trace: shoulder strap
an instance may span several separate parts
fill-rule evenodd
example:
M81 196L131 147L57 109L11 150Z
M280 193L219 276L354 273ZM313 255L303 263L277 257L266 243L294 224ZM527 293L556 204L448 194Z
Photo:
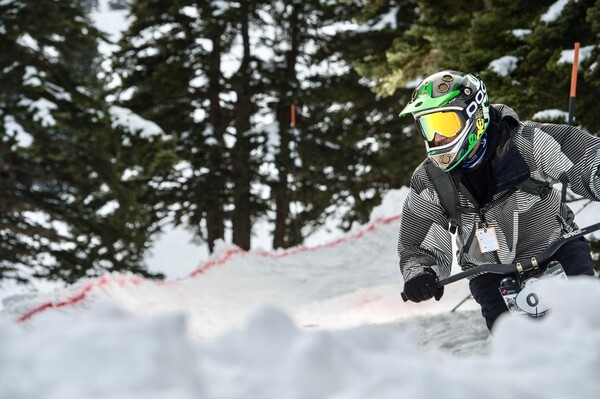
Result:
M537 180L531 177L528 178L528 179L516 186L516 188L524 191L531 194L540 196L541 200L545 199L552 189L552 186L548 182Z
M425 164L425 169L435 188L442 206L449 221L449 231L454 234L460 224L460 213L459 211L460 201L456 185L450 173L443 171L437 167L428 159Z

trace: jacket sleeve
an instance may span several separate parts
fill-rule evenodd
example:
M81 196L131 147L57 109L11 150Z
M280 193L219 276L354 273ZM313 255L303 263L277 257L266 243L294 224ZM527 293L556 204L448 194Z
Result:
M592 135L575 127L567 125L541 124L536 124L531 141L535 165L543 175L553 181L566 182L573 192L591 200L600 201L600 138Z
M411 180L410 191L403 206L398 243L398 250L400 261L400 267L405 281L422 272L427 267L431 267L441 279L450 276L452 262L452 237L448 230L448 221L441 206L436 192L432 187L428 188L419 177L418 168ZM421 169L422 175L425 171Z

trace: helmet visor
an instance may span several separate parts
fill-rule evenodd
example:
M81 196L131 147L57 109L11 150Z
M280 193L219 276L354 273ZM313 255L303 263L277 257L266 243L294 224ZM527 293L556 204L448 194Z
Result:
M464 119L459 111L441 111L420 115L416 117L416 123L425 140L429 142L433 141L436 133L437 133L444 137L453 137L460 133L464 126Z

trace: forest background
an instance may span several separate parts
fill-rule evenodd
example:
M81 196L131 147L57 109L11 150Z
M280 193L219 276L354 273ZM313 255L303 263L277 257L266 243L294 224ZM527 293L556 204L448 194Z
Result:
M143 257L167 225L185 226L212 251L216 241L224 239L244 249L251 249L254 225L264 219L272 225L273 249L298 245L332 215L342 215L340 228L349 230L354 222L365 222L386 191L407 185L414 168L425 158L424 147L411 119L397 117L416 85L428 75L443 69L477 72L486 83L491 102L508 104L524 119L566 123L574 42L581 43L574 124L597 136L600 132L598 97L600 93L600 0L543 1L477 0L467 2L447 0L237 0L109 0L112 8L129 10L129 28L116 43L94 26L89 15L98 7L98 0L0 0L0 280L27 281L41 279L71 282L113 271L127 271L153 277L162 277L148 270Z

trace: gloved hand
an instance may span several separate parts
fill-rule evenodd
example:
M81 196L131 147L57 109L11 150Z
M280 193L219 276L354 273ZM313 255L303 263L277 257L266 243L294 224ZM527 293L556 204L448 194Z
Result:
M443 294L445 288L437 286L437 277L435 273L432 269L428 268L422 273L416 275L405 282L404 287L404 293L409 300L417 303L423 301L431 299L433 296L438 302Z

